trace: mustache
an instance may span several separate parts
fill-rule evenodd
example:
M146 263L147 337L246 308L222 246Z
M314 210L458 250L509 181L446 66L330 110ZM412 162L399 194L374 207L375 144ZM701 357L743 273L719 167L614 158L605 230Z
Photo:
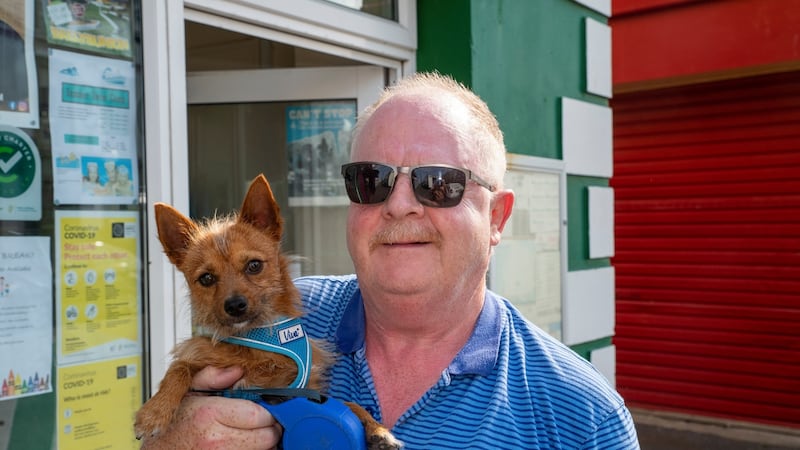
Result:
M419 224L411 223L393 223L380 230L370 239L369 246L371 250L382 245L400 243L425 242L438 243L441 239L440 235L437 230L433 230Z

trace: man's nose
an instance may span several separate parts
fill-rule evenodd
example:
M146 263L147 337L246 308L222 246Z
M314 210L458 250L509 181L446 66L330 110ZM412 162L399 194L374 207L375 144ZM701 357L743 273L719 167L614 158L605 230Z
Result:
M390 212L394 214L404 214L417 211L424 206L416 199L413 188L410 175L403 173L399 173L394 181L393 189L385 203Z

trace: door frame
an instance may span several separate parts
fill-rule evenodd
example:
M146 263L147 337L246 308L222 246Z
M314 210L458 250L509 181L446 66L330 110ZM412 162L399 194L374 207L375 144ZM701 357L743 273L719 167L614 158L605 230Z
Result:
M415 71L416 41L416 0L399 0L399 21L395 23L329 2L314 0L296 0L281 2L265 2L253 0L192 0L180 1L142 0L142 22L145 122L145 170L147 214L147 307L144 333L149 377L145 377L147 395L154 393L171 360L170 353L175 344L191 337L191 312L188 305L186 284L164 255L158 239L152 210L154 202L166 202L181 211L188 211L187 73L185 63L185 21L188 20L351 59L387 69L385 82L389 83Z
M188 72L186 78L186 104L240 103L319 100L333 100L347 98L356 98L358 109L362 109L376 100L385 84L383 68L374 66L343 66L337 67L291 68L225 71Z

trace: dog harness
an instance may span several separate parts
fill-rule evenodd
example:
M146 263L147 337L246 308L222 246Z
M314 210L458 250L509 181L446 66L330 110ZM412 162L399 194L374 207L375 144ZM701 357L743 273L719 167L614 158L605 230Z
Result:
M287 388L305 388L310 378L311 366L311 344L304 330L300 318L288 318L284 317L269 325L253 329L242 335L231 336L222 340L223 342L250 347L256 349L280 354L291 358L298 368L297 377Z
M281 317L274 323L250 330L246 333L222 339L222 342L250 347L259 350L276 353L289 357L297 365L298 374L294 381L286 388L247 388L218 391L210 390L193 390L210 395L251 400L269 411L284 428L281 449L297 448L310 449L324 448L334 450L367 450L364 428L357 416L341 401L322 395L317 391L306 388L310 377L311 365L311 343L306 334L300 319ZM202 335L204 330L197 330Z

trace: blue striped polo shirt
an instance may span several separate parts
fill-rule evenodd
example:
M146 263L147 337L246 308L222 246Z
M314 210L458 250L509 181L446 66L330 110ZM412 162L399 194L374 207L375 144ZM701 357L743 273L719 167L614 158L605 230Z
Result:
M392 429L393 434L405 444L405 449L485 449L492 448L525 449L639 449L633 422L623 400L594 367L567 347L531 323L506 299L487 291L483 308L471 337L434 385L401 417ZM328 394L338 399L359 403L380 422L381 414L372 377L365 356L365 334L363 304L357 280L352 276L301 277L296 283L302 295L307 315L304 319L308 336L334 343L340 355L329 373L330 381Z

